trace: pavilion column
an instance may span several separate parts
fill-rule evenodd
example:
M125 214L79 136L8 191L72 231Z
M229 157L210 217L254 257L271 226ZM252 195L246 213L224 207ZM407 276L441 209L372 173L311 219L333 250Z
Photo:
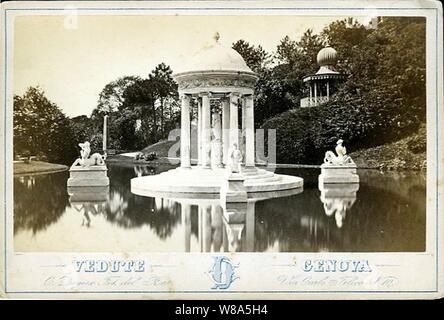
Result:
M202 93L202 131L201 129L202 137L202 147L201 151L202 157L202 166L205 168L211 168L211 159L210 155L211 151L211 123L210 104L209 93Z
M191 168L190 149L190 97L185 94L181 96L181 153L180 151L181 157L181 168Z
M255 167L255 140L254 117L254 107L253 94L246 97L245 103L244 109L245 108L244 116L245 114L245 135L246 139L245 148L245 163L246 167Z
M222 102L222 139L223 147L222 145L223 164L226 165L228 164L228 151L230 147L230 132L229 127L230 129L230 107L229 100L227 99L223 99Z
M311 106L312 104L312 100L313 96L312 91L312 84L310 81L309 86L309 95L310 99L308 105Z
M198 147L197 145L198 153L198 165L201 166L202 164L202 103L200 98L197 98L198 106L198 114L197 133L197 141Z
M314 104L317 105L317 84L318 83L314 82Z
M239 132L238 123L238 110L239 94L237 93L231 93L230 96L230 149L235 143L240 149L239 144Z
M330 93L329 82L328 79L326 85L327 95L327 99L329 99Z

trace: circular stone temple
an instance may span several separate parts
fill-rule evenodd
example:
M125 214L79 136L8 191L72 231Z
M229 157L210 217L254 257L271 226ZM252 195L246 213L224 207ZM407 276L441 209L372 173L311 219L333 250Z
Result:
M236 147L243 153L241 172L245 180L244 184L249 197L256 197L262 192L286 191L303 187L303 179L295 176L279 175L265 169L256 167L255 150L254 106L254 88L258 77L247 65L241 55L233 49L220 44L217 35L215 43L203 49L190 59L188 65L183 65L182 70L172 76L178 84L181 109L180 167L157 175L140 177L131 179L131 191L137 195L156 196L166 195L179 198L199 194L203 197L215 198L224 182L226 169L230 162L229 155L231 149ZM191 114L196 115L197 131L197 165L191 166Z

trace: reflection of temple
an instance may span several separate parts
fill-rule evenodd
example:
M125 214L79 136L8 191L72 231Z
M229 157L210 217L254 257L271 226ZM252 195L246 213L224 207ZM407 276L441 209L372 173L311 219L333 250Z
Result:
M182 227L184 228L185 242L184 252L196 251L201 252L249 252L254 251L254 233L255 225L254 221L255 209L255 202L242 203L235 209L236 213L235 219L232 215L234 208L224 208L217 203L208 202L192 206L197 207L198 219L198 237L197 235L198 248L192 250L191 245L191 232L192 228L191 221L192 204L181 201Z
M334 217L338 228L342 227L346 216L347 210L352 207L356 200L356 193L359 189L359 184L355 183L347 183L345 184L320 184L319 189L320 187L321 194L320 198L323 204L324 209L325 213L328 217Z
M155 172L155 168L145 165L134 165L134 172L136 176L136 177L140 177L153 174Z
M329 100L331 96L336 93L338 84L347 76L334 70L334 66L337 61L337 51L331 47L327 46L319 51L317 58L317 62L320 68L314 75L308 75L303 78L303 82L306 83L308 90L308 97L302 98L300 101L300 107L310 107L317 106Z
M21 176L17 179L28 189L32 189L35 185L35 176L31 175L27 176Z

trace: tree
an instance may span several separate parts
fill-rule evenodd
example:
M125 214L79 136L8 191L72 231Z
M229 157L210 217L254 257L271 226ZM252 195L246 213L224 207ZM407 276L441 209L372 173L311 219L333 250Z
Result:
M160 63L146 78L131 76L122 77L106 85L100 95L97 108L93 110L91 118L95 124L94 128L102 128L103 115L107 114L109 118L108 124L110 136L109 145L116 149L123 150L130 150L141 149L166 137L170 129L174 128L179 118L177 84L173 81L171 68L164 63ZM101 132L97 132L91 137L97 137Z
M155 109L154 104L159 100L160 117L161 138L165 138L165 104L171 102L170 100L173 99L173 100L178 98L177 85L172 77L173 72L171 68L164 63L160 63L149 75L149 79L153 94L153 110ZM155 116L155 112L153 112L154 118ZM171 114L171 108L169 113ZM155 123L155 117L154 120Z
M58 107L58 106L47 99L42 89L38 87L30 87L22 96L14 95L14 154L20 154L29 153L35 155L43 153L50 162L69 164L73 162L77 154L76 141L69 120Z
M234 43L233 42L232 48L238 52L243 58L249 68L258 73L265 69L269 61L270 56L260 45L256 47L256 46L250 44L244 40L241 39Z
M107 84L103 89L99 95L98 106L97 104L96 112L103 114L109 113L117 110L121 107L124 102L124 94L126 89L133 84L139 79L133 76L126 76L118 79Z

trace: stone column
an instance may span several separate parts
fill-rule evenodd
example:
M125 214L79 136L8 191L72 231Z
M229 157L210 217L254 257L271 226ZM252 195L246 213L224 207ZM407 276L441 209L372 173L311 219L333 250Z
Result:
M198 165L201 166L202 164L202 103L200 98L197 98L198 107L198 113L197 132L197 141L198 147L197 145L198 153Z
M202 131L201 129L202 136L202 166L205 168L211 168L211 159L210 155L211 151L211 123L210 104L209 93L202 93Z
M227 99L223 99L222 102L222 126L223 134L222 138L223 142L223 148L222 152L223 156L223 164L226 165L228 164L228 151L230 147L230 110L229 100Z
M238 117L238 110L239 94L237 93L231 93L230 96L230 149L235 143L240 149L239 142L239 138Z
M244 156L243 161L244 162L245 161L246 147L245 137L246 135L246 110L245 112L246 106L246 99L244 96L240 98L241 108L241 114L242 118L241 123L241 129L240 146L239 148Z
M218 112L214 111L212 115L212 133L213 139L211 142L211 166L214 167L222 167L222 127L220 114Z
M245 125L246 129L245 134L246 138L245 149L245 163L246 167L255 167L255 139L254 116L254 106L253 95L251 95L246 97L245 110L244 114L245 116Z
M181 96L181 152L180 150L181 158L181 168L191 168L190 149L190 97L185 94Z

